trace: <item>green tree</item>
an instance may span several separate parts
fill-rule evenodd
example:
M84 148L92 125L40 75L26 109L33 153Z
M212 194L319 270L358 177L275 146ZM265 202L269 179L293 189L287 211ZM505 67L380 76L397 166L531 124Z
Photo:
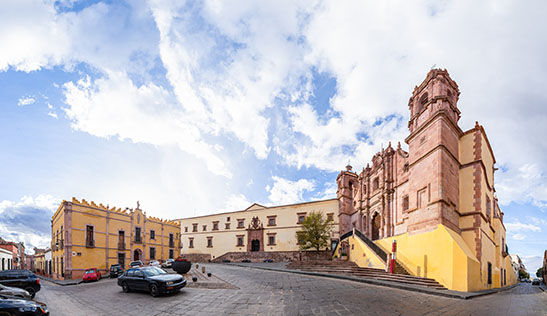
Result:
M520 271L519 269L519 278L522 279L529 279L530 276L529 275L525 270L521 269Z
M543 267L540 268L539 267L536 273L537 278L538 277L542 277L543 271Z
M296 237L298 240L301 250L314 249L319 252L321 248L326 248L330 242L330 235L332 228L332 222L324 218L321 212L312 212L307 215L301 225L301 230L296 233Z

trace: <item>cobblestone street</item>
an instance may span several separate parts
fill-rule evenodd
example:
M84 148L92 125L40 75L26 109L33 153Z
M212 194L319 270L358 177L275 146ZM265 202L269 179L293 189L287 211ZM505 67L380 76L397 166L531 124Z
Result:
M213 289L185 288L180 293L154 298L147 293L139 292L123 293L115 280L106 279L93 283L68 286L60 286L46 281L42 282L42 290L37 294L36 299L47 303L52 315L229 315L480 315L547 315L547 293L543 292L536 286L522 284L511 290L468 300L452 299L389 288L347 281L223 265L207 264L206 268L220 278L233 284L240 289Z

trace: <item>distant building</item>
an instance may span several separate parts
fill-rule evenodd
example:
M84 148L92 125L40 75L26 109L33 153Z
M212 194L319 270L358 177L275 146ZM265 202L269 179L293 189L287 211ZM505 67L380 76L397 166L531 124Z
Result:
M546 249L544 253L543 268L543 276L542 274L544 284L547 285L547 251Z
M18 242L7 241L3 239L0 239L0 248L7 250L12 254L12 259L10 265L12 269L25 269L25 252L24 254L25 248L24 243Z
M512 265L514 273L518 276L519 275L519 271L524 270L525 272L526 268L521 259L517 254L513 254L512 256L511 254Z
M255 203L244 210L180 219L182 244L182 255L186 258L196 261L206 261L210 260L219 261L225 260L236 261L253 258L254 261L261 261L265 259L272 259L278 261L285 261L315 254L311 252L301 253L296 237L296 232L301 229L301 223L310 212L322 212L324 219L332 219L334 228L331 237L333 242L338 241L338 201L334 199L295 204L269 207Z
M126 269L130 260L141 260L147 264L150 260L164 260L177 257L180 252L180 227L177 222L165 220L153 217L148 217L140 208L122 210L83 200L79 201L73 197L72 201L63 201L53 216L51 224L52 230L52 277L58 279L80 279L87 268L97 268L103 273L109 271L110 265L119 263Z
M8 270L12 268L12 263L13 257L12 252L2 248L0 248L0 270Z
M35 267L33 271L36 273L43 275L46 275L46 268L45 255L46 251L50 251L49 247L45 249L36 248L35 246L34 250L35 254L34 255L34 263Z

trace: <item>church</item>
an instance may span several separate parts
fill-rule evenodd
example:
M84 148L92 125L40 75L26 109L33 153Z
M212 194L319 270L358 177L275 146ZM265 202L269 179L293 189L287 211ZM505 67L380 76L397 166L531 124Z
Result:
M495 157L484 128L477 123L469 130L463 132L458 123L461 114L457 105L460 93L457 83L451 79L446 70L432 69L421 84L415 87L408 104L410 115L408 125L409 133L405 140L409 151L403 150L399 142L395 147L390 144L372 157L372 161L359 172L353 171L351 165L339 173L337 180L337 199L274 207L266 207L256 204L243 211L190 218L180 220L181 230L182 254L187 256L198 255L205 259L226 258L225 253L240 254L229 258L252 258L252 253L300 253L295 234L307 212L318 211L334 220L336 228L332 235L332 259L339 260L342 256L362 267L385 268L391 256L393 242L397 242L396 261L410 275L432 278L450 290L473 291L506 286L516 282L508 250L502 212L498 204L494 183ZM235 229L230 228L230 221L239 221ZM264 247L264 234L268 244ZM275 259L291 258L287 255Z

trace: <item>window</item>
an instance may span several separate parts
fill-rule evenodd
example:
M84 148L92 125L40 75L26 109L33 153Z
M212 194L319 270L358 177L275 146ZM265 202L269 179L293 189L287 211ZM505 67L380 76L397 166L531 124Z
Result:
M185 226L185 232L188 232L188 228L189 227Z
M242 247L244 246L244 235L237 235L237 245L235 246Z
M268 226L276 226L276 216L267 216L268 220Z
M305 219L306 215L306 213L297 213L298 219L297 224L302 224Z
M268 234L268 246L274 246L275 244L275 233L271 234Z
M230 223L225 223L225 228L226 230L230 229Z
M118 249L120 250L124 250L125 248L125 232L122 230L119 231L118 245Z
M379 181L378 177L375 177L373 181L373 191L378 189L379 187Z
M334 214L332 213L328 213L327 216L327 221L334 221L334 217L333 219Z
M156 256L156 251L155 247L150 247L150 259L153 260L157 258L155 258Z
M169 233L169 247L172 247L170 248L174 247L174 237L173 233Z
M230 217L228 216L226 220L228 222L230 222Z
M427 204L427 189L425 188L419 191L418 192L418 208L422 208L426 206Z
M489 261L488 263L488 285L491 285L492 283L492 265Z
M404 210L408 210L409 208L409 199L408 195L404 195L406 196L403 196L402 205L402 209Z
M174 257L174 250L173 249L169 249L169 259L173 259Z
M207 230L207 225L202 225L202 230L205 231Z
M213 229L211 230L218 230L219 228L218 227L218 223L220 222L216 221L214 222L213 223Z
M151 241L153 238L155 241L155 231L154 230L150 230L150 237Z
M118 253L118 262L119 263L123 270L125 267L125 253Z
M140 227L136 227L135 230L135 241L136 243L140 243L142 242L141 235L141 229Z
M95 246L94 239L94 227L90 225L86 225L86 247L93 247Z
M238 224L237 228L244 228L244 219L238 219L237 222L238 220Z
M189 248L194 248L194 238L189 238Z
M207 237L207 246L208 248L212 248L213 246L213 237Z
M196 223L191 224L193 225L193 230L191 231L196 232L198 231L198 224Z

